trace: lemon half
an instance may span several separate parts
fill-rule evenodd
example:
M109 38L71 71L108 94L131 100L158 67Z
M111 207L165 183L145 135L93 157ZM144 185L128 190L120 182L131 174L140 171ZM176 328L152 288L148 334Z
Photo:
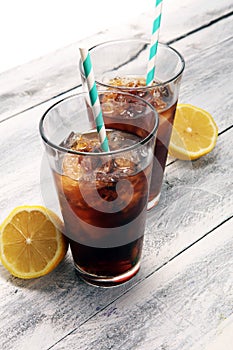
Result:
M178 104L177 106L174 124L169 147L169 154L174 157L183 160L193 160L199 158L204 155L212 151L216 144L218 135L218 128L211 114L204 110L195 106L188 104Z
M62 224L58 217L51 211L44 207L40 206L21 206L15 208L4 221L0 228L1 232L0 237L0 258L3 265L11 274L17 277L27 279L40 277L52 271L60 262L66 254L68 246L67 241L61 232Z

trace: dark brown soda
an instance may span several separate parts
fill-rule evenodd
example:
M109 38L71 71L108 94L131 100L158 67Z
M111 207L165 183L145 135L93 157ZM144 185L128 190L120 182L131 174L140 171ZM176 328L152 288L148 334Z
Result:
M170 140L175 116L176 108L176 102L167 110L160 113L158 109L159 115L159 125L157 133L157 137L155 146L154 153L155 158L153 164L151 182L149 194L149 202L155 198L159 195L161 190L166 162L167 161L168 149Z
M127 280L127 276L122 276L128 271L129 271L138 264L141 256L143 241L143 237L141 237L130 243L118 247L110 248L97 248L86 245L81 244L74 241L70 240L71 249L75 264L78 269L80 273L87 273L96 276L101 277L99 276L108 277L121 276L118 282L121 283ZM133 273L133 275L137 273L138 269Z
M121 156L115 159L114 155L103 164L97 157L86 164L87 172L87 179L81 175L78 162L83 160L81 155L75 156L67 154L63 160L63 175L54 172L60 204L65 225L65 233L69 240L75 265L79 273L87 280L91 276L91 281L96 280L96 284L102 285L98 278L110 278L116 276L121 276L113 284L122 283L138 272L143 242L150 177L152 163L143 169L140 160L134 162ZM95 140L91 145L85 141L78 144L77 150L87 152L98 152L95 146ZM126 145L138 142L139 136L127 133L123 133ZM100 168L93 178L92 174L92 168ZM127 271L132 271L132 275L128 276Z
M154 87L149 87L145 89L146 85L145 78L135 77L116 77L109 81L109 85L114 86L121 90L137 95L149 102L156 110L159 116L159 124L154 152L154 158L149 195L149 202L157 198L157 202L158 202L163 180L165 166L167 161L168 149L172 131L175 116L177 101L174 104L173 98L173 94L168 86L159 85ZM160 83L155 81L154 85ZM140 89L141 86L144 89Z

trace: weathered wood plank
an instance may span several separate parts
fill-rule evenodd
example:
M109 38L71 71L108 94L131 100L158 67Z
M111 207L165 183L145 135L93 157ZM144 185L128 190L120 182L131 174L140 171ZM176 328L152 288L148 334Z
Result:
M56 51L51 54L22 66L13 69L1 74L0 79L1 84L0 91L0 120L20 112L34 105L36 105L77 86L81 82L77 68L78 57L78 45L84 45L91 46L103 41L115 38L134 36L150 36L153 11L148 10L134 21L119 28L116 23L115 27L106 30L82 41ZM164 2L163 9L163 16L161 26L161 41L165 42L173 40L197 28L207 24L216 19L229 13L232 11L232 4L231 0L212 1L211 6L208 2L188 0L188 1L177 0ZM221 40L221 34L217 38Z
M119 288L105 289L99 289L89 286L80 280L76 275L69 254L55 271L44 277L39 279L25 281L11 277L0 264L0 287L1 291L0 306L0 311L1 317L0 324L1 350L42 350L46 349L83 323L89 318L105 307L113 300L126 291L129 287L133 285L133 281L126 285Z
M180 96L180 101L191 103L206 109L212 113L219 127L219 131L221 132L233 124L233 117L231 112L233 108L231 96L232 96L233 64L231 57L233 56L232 38L201 51L202 55L196 54L187 58L186 70L183 79ZM1 205L2 210L0 215L4 216L11 206L15 206L18 199L15 195L17 187L20 186L17 181L10 181L11 185L11 189L9 190L8 182L15 174L15 170L13 172L10 164L15 164L14 170L17 169L18 179L24 178L21 172L32 174L34 168L38 169L37 174L39 174L39 170L40 162L38 162L39 146L38 123L40 117L47 107L58 99L54 99L49 102L27 112L10 121L1 123L2 146L1 151L1 168L7 176L6 181L2 188ZM26 183L23 188L25 195L20 197L23 201L26 197L28 202L39 200L38 196L32 198L31 183ZM14 150L19 150L19 144L23 144L26 152L22 159L15 159L15 154ZM32 183L36 186L35 181L37 181L37 190L39 190L39 180L34 175ZM211 27L213 32L208 31L208 35L215 33L214 27ZM188 39L184 39L184 48ZM200 80L200 72L203 77ZM218 78L221 71L221 79ZM36 163L31 167L32 162ZM19 165L15 166L19 160ZM224 52L228 52L227 56ZM34 192L39 194L39 191Z
M183 57L191 57L195 55L201 56L203 51L210 48L214 46L218 46L222 41L226 41L232 38L233 25L232 22L232 16L229 16L209 26L191 34L186 37L171 44L173 46L185 56Z
M147 229L148 235L146 236L147 248L144 259L147 260L148 265L154 261L155 266L159 264L164 263L170 258L187 247L193 242L212 230L227 219L233 216L233 186L232 179L233 173L231 169L233 165L231 159L231 144L230 140L233 135L233 128L219 136L218 142L216 148L208 155L193 162L186 162L178 161L168 166L167 168L160 202L155 211L149 214ZM157 258L152 259L150 258L158 254Z
M233 106L232 102L233 80L233 63L232 59L233 55L233 36L226 37L224 41L211 44L207 49L194 38L189 40L189 37L183 40L179 44L173 46L179 48L182 53L183 49L186 59L186 66L181 86L179 101L185 103L189 103L205 109L212 114L218 125L220 132L233 124L233 119L232 110ZM224 28L224 23L221 23L221 26L214 26L208 29L207 33L209 37L213 36L217 32ZM191 48L187 46L191 42L194 47L196 42L199 45L199 49L192 52ZM233 30L233 20L229 24L231 28L231 34ZM220 57L218 54L219 50L221 52Z
M81 324L121 294L134 284L133 280L128 284L115 289L101 290L88 286L76 277L69 253L66 260L52 273L40 279L25 281L13 277L0 265L0 289L1 293L0 304L0 334L2 350L29 349L27 343L32 336L34 343L32 349L45 349ZM48 103L26 112L15 118L10 119L0 124L1 149L0 154L1 183L0 196L0 223L15 206L27 204L45 204L41 195L41 160L43 156L43 150L39 135L38 124L40 118L44 112L56 99Z
M231 318L231 325L233 324L232 311L233 290L232 286L233 272L232 268L233 260L232 250L233 246L232 227L233 221L230 220L212 233L193 246L187 251L177 257L110 305L52 348L56 350L78 348L83 350L88 349L104 350L111 349L137 350L148 349L189 350L194 347L199 350L203 350L218 332L218 328L225 319ZM226 346L217 349L232 350L232 343Z
M213 330L206 335L202 341L203 346L205 350L230 350L232 349L233 339L233 313L231 316L225 319L221 320L221 321L214 330ZM190 350L201 350L199 349L201 348L196 345Z
M174 0L176 1L169 0L165 0L163 4L163 17L161 23L161 33L160 33L162 41L173 41L180 37L207 25L214 22L220 18L222 18L232 12L233 8L232 1L225 0L221 1L221 5L217 0L203 2L199 0L195 1L191 0L186 0L185 2L181 0ZM153 12L149 16L151 24L153 16Z
M30 339L36 340L42 338L42 334L46 333L40 343L40 349L45 349L91 318L98 310L103 308L124 293L133 285L141 281L181 251L233 215L233 188L232 184L233 172L233 160L231 156L231 150L233 146L233 128L220 135L217 146L212 153L193 163L179 162L173 164L168 167L162 196L160 204L153 213L149 215L146 232L142 268L139 274L128 284L108 291L87 286L76 277L69 259L62 263L58 269L44 278L33 281L21 281L12 277L1 267L0 279L1 295L0 308L5 316L0 319L0 333L3 340L3 349L15 348L20 349L20 344L24 344ZM46 106L40 106L17 117L1 123L1 137L2 143L0 160L1 176L1 220L7 215L10 209L17 205L24 204L44 204L40 194L40 161L43 153L38 132L38 120ZM16 306L20 310L15 317L14 309Z
M96 334L95 338L83 338L77 346L74 342L80 340L74 335L56 348L76 348L80 345L98 344L93 349L117 348L126 349L135 348L134 343L138 343L138 349L143 349L144 342L147 349L158 341L161 342L159 349L187 349L198 340L201 349L217 331L217 326L224 317L228 318L232 309L232 239L232 220L225 224L179 257L168 263L178 253L229 218L233 216L233 184L232 136L233 128L220 135L217 145L212 153L192 163L176 162L167 168L162 197L159 205L148 218L145 240L142 268L137 277L128 284L111 290L97 289L86 285L76 277L69 257L51 274L43 278L31 281L22 281L12 277L0 266L1 310L0 331L2 349L46 349L77 328L81 335L85 333L90 334L86 329L94 324ZM40 174L41 160L43 153L38 131L38 119L47 108L54 100L0 123L1 148L0 153L1 184L0 195L0 222L14 206L22 204L44 204L40 192ZM187 48L187 65L181 92L181 101L192 103L207 109L213 114L221 132L233 125L232 114L231 88L232 76L232 40L229 35L226 41L210 44L206 51L201 43L198 50L193 55L188 46L189 39L183 39L183 48ZM137 283L141 283L119 300L120 314L115 308L114 301ZM212 37L215 32L215 26L208 27L208 36ZM190 42L196 43L202 37L195 34ZM207 327L202 334L201 319ZM122 323L118 332L118 316ZM223 20L219 30L227 23ZM168 264L155 273L161 265ZM203 286L204 276L207 280L207 284ZM202 34L206 42L205 29ZM175 344L169 343L172 338ZM199 337L204 339L201 344ZM193 85L190 90L190 81ZM94 317L102 309L101 313Z
M52 105L62 98L60 97L53 99L19 115L15 118L11 118L0 123L0 136L1 140L0 159L0 172L1 178L0 201L0 221L2 221L9 211L17 205L42 203L40 186L41 166L41 162L44 155L39 133L39 121L45 111ZM81 91L81 88L75 90L76 92ZM64 97L70 94L63 94Z
M172 45L183 53L186 60L186 67L181 87L180 97L180 101L188 102L196 104L201 102L200 107L205 108L214 114L219 114L219 119L222 124L226 122L228 118L220 118L222 114L222 106L224 109L227 105L225 100L231 96L227 89L231 89L230 81L227 74L232 75L232 41L233 21L226 19L200 32L194 34ZM0 114L0 120L2 120L11 114L11 102L7 103L7 95L0 96L1 104L0 109L7 105L7 110ZM213 106L212 99L206 96L203 91L208 92L219 100L217 111L213 111ZM206 72L204 81L199 79L200 72ZM43 95L43 91L47 92L40 85L37 92ZM62 74L58 77L63 85L63 79L66 74ZM75 80L77 76L77 83L80 82L76 66ZM52 71L48 65L47 78ZM223 79L218 79L220 72L223 72ZM34 104L33 96L30 96L30 103ZM191 90L190 88L190 81L194 82ZM21 93L16 97L21 99ZM225 49L227 49L228 55L225 54ZM229 116L229 107L226 112ZM49 84L51 87L57 85ZM227 77L227 84L224 78ZM212 83L208 80L212 78ZM21 81L20 76L17 80ZM208 40L211 37L213 41ZM53 59L56 60L56 55ZM46 67L46 62L43 63ZM53 66L56 66L55 61ZM218 80L216 84L215 79ZM50 95L48 94L45 99ZM225 109L224 114L225 117Z

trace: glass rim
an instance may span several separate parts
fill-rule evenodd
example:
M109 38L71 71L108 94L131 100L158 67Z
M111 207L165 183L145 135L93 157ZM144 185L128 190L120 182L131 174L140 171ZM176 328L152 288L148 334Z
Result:
M135 91L133 92L139 91L150 90L157 87L161 87L166 85L174 81L180 76L181 76L184 70L185 66L185 61L182 55L174 48L169 45L164 43L158 42L158 46L164 47L174 52L179 59L181 64L181 67L179 71L173 77L162 82L158 82L149 86L136 87L132 87L122 86L118 87L113 85L107 84L102 82L97 79L96 82L99 85L106 88L110 88L120 90L124 89L125 92L130 91ZM93 46L89 49L90 54L94 49L105 46L105 45L121 43L134 42L140 42L145 44L146 45L150 45L150 41L148 39L138 38L128 38L124 39L119 39L106 41ZM81 59L79 62L79 68L82 75L85 79L85 77L83 73L83 69Z
M114 151L95 153L97 152L83 152L77 151L58 145L53 142L49 140L44 131L44 122L46 118L50 111L60 104L69 100L79 97L83 96L88 96L88 92L82 92L73 94L58 101L48 108L43 114L39 122L39 129L40 135L45 144L49 145L50 147L59 151L63 153L67 153L75 155L88 156L94 157L102 155L105 156L128 152L138 148L143 145L147 143L153 136L155 136L158 129L159 123L159 118L158 113L154 107L151 104L140 97L135 95L124 92L120 92L122 94L128 95L137 99L141 101L149 107L154 114L155 118L155 124L153 128L146 137L140 140L136 144L117 150L112 150ZM100 93L109 93L113 92L117 93L120 91L113 90L105 91L97 91Z

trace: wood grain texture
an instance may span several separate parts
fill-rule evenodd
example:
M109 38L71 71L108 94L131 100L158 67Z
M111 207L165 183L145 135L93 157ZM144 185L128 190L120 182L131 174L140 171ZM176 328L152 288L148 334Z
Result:
M148 276L165 264L177 254L233 215L233 188L232 183L233 169L232 158L230 154L233 145L232 128L222 134L214 151L206 157L192 163L178 162L170 165L167 170L162 197L160 204L153 213L149 215L146 231L142 267L140 273L129 284L110 290L102 290L85 285L75 275L69 257L51 274L43 278L33 281L21 281L12 277L1 267L0 279L1 291L0 309L3 313L0 323L0 335L4 341L2 345L4 350L13 349L27 349L26 344L30 341L38 345L37 349L46 349L75 329L79 327L90 319L99 311L118 298L134 285L140 282L146 283ZM7 169L1 176L2 185L1 192L3 200L1 214L1 218L5 217L10 208L20 204L43 204L43 200L40 195L40 162L43 152L38 133L38 121L45 107L40 106L30 111L23 113L18 117L7 120L1 126L1 137L4 145L1 149L1 169ZM16 306L18 310L16 318L14 310ZM135 290L130 291L131 298Z
M233 313L230 317L224 318L221 321L217 326L202 339L202 342L204 350L219 350L223 349L230 350L232 349L233 339ZM191 350L199 350L199 346L196 344L193 346Z
M78 71L78 59L79 61L78 49L79 45L86 45L90 47L100 42L116 38L122 38L132 36L145 36L150 37L153 11L148 10L133 22L119 28L116 23L115 27L108 29L82 41L56 51L51 54L33 61L25 65L17 67L0 75L0 121L24 110L38 104L75 87L80 83L80 79ZM232 0L225 0L208 2L188 0L185 3L181 0L168 0L164 1L163 12L160 35L161 41L167 42L183 36L197 28L207 25L232 11Z
M232 58L233 54L233 36L232 36L220 42L208 47L207 49L203 49L196 53L186 55L186 66L181 86L181 89L179 97L179 102L190 103L207 110L212 114L217 123L220 132L224 130L233 124L232 106L233 108L232 98L233 64ZM209 30L209 36L214 35L216 29L214 25L211 32ZM188 39L184 39L182 43L182 47L185 48L188 41ZM222 28L224 28L224 23L222 23Z
M232 20L226 18L173 44L186 56L186 69L181 88L180 101L196 104L212 113L219 127L220 135L215 149L209 154L194 162L173 161L167 166L161 200L158 207L148 215L142 264L139 274L127 284L111 289L94 288L83 283L75 274L70 255L50 275L34 280L25 281L12 277L0 264L0 324L1 350L11 350L79 349L95 349L204 350L209 350L210 341L218 340L219 332L229 330L233 321L232 311L233 293L232 285L233 243L232 235L233 213L233 167L232 150L233 146L232 57ZM39 119L47 108L58 100L61 96L32 108L36 104L63 90L68 90L77 84L73 73L77 63L69 59L77 56L73 52L76 45L62 51L54 59L54 71L49 57L34 62L28 72L28 79L24 80L24 68L10 72L10 81L5 80L5 87L9 87L9 93L1 101L2 112L0 126L1 147L0 152L1 185L0 190L0 223L11 209L20 204L44 204L45 197L41 193L42 184L47 175L41 163L44 153L38 130ZM230 11L231 1L212 2L211 8L204 3L202 12L197 15L197 7L200 2L175 0L170 10L177 4L183 9L190 5L189 20L181 20L184 33ZM7 120L2 121L8 116L29 106L29 110ZM137 26L133 27L135 35L142 35ZM15 85L18 90L12 97ZM23 94L26 85L29 93Z
M14 207L20 205L42 203L40 184L41 170L41 164L44 154L42 142L39 133L39 121L43 114L48 108L60 99L55 97L48 102L27 111L17 116L0 123L1 146L0 155L1 192L0 199L0 221L2 221ZM68 95L67 93L64 97Z
M71 334L56 345L52 349L57 350L77 348L83 350L94 349L98 350L119 349L130 350L135 349L140 350L144 349L189 350L198 343L198 349L202 350L209 341L213 341L211 330L218 328L224 320L232 315L233 290L232 285L233 273L232 269L233 259L232 251L233 247L232 226L233 222L231 220L169 263L160 270L154 273L132 290L128 292L84 324L76 331ZM223 350L232 350L231 343Z
M99 311L105 307L113 300L126 291L133 282L132 280L129 285L114 289L98 289L87 285L78 278L75 274L73 266L69 254L55 271L43 278L26 281L11 277L0 265L0 275L1 297L0 301L1 319L0 324L1 350L30 350L28 349L39 350L46 349L85 322Z
M134 284L133 280L128 284L115 289L101 290L88 286L79 279L75 274L69 253L67 259L53 272L45 277L34 280L25 281L12 277L0 264L0 288L1 292L0 305L0 326L1 350L30 349L45 349L77 327L121 294ZM39 134L38 126L39 120L47 108L57 100L54 100L6 121L0 124L0 134L2 145L0 153L1 184L0 195L0 223L15 206L29 204L45 204L41 192L41 163L44 153ZM33 347L26 344L31 340ZM96 294L102 297L96 298Z
M200 238L205 234L213 230L227 219L233 216L233 187L232 178L231 147L229 142L233 135L233 129L231 129L219 136L218 142L216 147L212 153L193 162L187 162L178 161L167 167L165 177L160 203L153 213L149 214L147 228L148 236L146 236L147 245L147 252L151 251L145 259L149 265L153 260L156 264L156 259L150 259L158 252L157 263L165 262L180 251L189 246L191 242Z
M232 33L233 27L232 20L232 16L229 16L209 26L191 34L186 37L175 42L172 45L186 57L190 58L196 55L202 56L202 52L214 46L217 46L223 42L227 41L232 38Z

